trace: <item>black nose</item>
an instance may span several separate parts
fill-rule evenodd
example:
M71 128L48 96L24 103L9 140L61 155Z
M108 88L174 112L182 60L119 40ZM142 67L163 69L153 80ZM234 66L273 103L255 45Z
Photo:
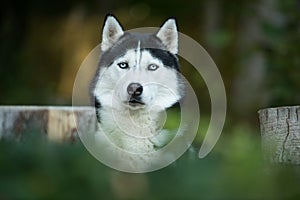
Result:
M130 83L127 88L127 91L129 95L134 96L140 96L142 94L143 90L143 88L141 84L139 83Z

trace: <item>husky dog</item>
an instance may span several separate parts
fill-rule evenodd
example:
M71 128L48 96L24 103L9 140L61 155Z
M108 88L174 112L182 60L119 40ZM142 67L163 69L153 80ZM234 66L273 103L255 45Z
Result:
M94 99L99 128L96 139L101 140L106 136L111 144L117 148L136 155L150 153L165 145L168 135L165 131L161 130L165 119L165 110L175 104L182 98L184 85L179 73L179 64L176 55L178 51L178 33L175 19L171 18L167 20L155 34L143 34L139 33L125 32L115 17L109 14L105 20L102 32L101 55L97 72L94 78L92 90L92 99Z

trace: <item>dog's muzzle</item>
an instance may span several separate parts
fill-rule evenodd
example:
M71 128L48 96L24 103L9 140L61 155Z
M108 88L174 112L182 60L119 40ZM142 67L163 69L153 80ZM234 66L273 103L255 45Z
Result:
M130 83L127 88L127 92L130 96L129 100L128 102L130 106L134 106L134 107L139 105L143 105L146 104L142 102L141 97L141 96L143 92L143 86L139 83Z

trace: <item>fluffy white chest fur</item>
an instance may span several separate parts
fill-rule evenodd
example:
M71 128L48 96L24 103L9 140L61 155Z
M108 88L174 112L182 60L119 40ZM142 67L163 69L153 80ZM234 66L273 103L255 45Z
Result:
M98 149L103 152L104 157L108 160L110 160L121 169L125 169L131 171L147 171L158 164L163 160L173 160L173 154L158 153L158 150L171 141L175 134L166 130L161 129L160 124L161 120L157 113L148 113L141 111L131 113L127 111L122 112L112 109L104 109L100 112L104 123L99 123L99 130L95 136L95 141Z
M111 143L113 145L126 151L134 153L149 153L155 151L156 148L162 145L156 141L161 128L161 120L160 113L143 110L133 110L125 109L120 111L115 109L106 108L101 110L100 114L101 114L100 134L105 134Z

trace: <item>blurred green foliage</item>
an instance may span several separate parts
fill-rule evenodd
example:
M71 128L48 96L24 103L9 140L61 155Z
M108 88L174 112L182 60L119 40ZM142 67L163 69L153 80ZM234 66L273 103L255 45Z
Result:
M19 143L4 141L0 141L0 199L81 199L85 198L92 199L273 199L299 199L300 195L299 187L300 171L299 167L287 166L271 166L264 163L261 157L259 140L248 132L254 131L245 125L229 130L232 134L226 136L226 131L222 136L214 151L204 159L197 159L197 149L192 148L174 163L163 169L145 174L130 174L118 172L105 166L92 157L79 141L72 144L62 144L54 143L44 140L36 134Z
M300 12L294 12L295 8L299 9L300 5L299 1L278 1L277 5L279 14L281 14L281 21L277 23L272 23L271 21L262 23L264 32L268 37L265 45L267 58L267 68L270 79L267 81L270 89L270 95L272 96L271 103L274 105L282 105L286 103L291 104L299 104L300 74L300 34L299 30L300 24Z

